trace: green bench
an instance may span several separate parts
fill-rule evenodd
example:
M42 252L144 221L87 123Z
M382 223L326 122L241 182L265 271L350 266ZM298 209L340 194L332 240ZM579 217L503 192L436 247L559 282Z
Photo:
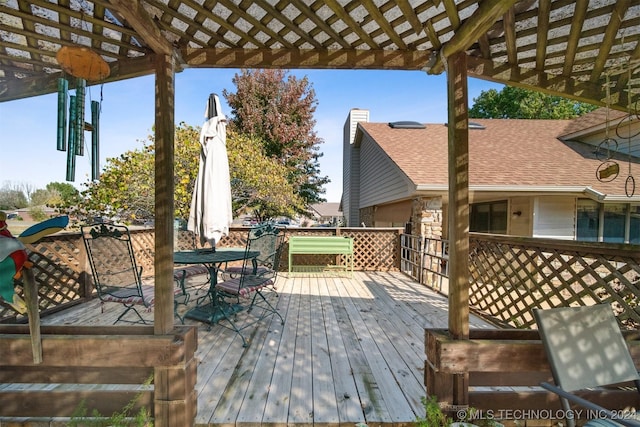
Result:
M322 270L333 269L341 269L352 274L354 261L353 250L353 238L337 236L294 236L289 236L289 246L288 271L293 272L294 267L302 267L306 268L313 267L322 267ZM324 255L322 254L333 255L344 255L345 260L344 265L327 265L323 266L293 265L293 259L294 255Z

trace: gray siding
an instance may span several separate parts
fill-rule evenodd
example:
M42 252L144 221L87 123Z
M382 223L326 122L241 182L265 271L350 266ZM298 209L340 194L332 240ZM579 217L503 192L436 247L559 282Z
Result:
M361 179L360 197L359 202L361 208L398 200L409 195L409 182L405 175L399 169L396 164L392 162L384 151L366 135L362 138L361 147L361 171L360 175Z
M368 122L369 118L369 110L351 109L343 128L343 187L342 202L343 212L347 226L359 226L359 202L358 204L360 189L360 147L355 147L354 140L358 122Z

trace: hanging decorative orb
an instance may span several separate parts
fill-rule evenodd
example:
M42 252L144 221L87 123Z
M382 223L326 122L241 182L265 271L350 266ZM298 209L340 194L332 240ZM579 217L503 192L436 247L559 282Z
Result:
M56 54L57 61L64 71L72 76L82 78L89 81L96 81L104 79L108 77L110 73L110 67L99 54L87 47L81 46L63 46Z

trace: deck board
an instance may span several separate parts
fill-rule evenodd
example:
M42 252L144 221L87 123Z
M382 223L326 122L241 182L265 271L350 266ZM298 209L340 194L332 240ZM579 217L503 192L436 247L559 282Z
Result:
M363 422L371 426L406 426L425 414L420 400L426 393L424 385L424 327L447 327L447 300L400 273L388 272L355 272L352 278L318 274L280 274L277 281L277 294L271 297L286 322L283 326L275 315L249 328L244 333L250 344L243 349L241 339L232 331L219 325L210 326L188 319L184 323L198 326L198 347L196 356L199 360L197 388L198 403L196 426L235 427L338 427ZM90 302L42 319L42 324L111 324L122 310L118 305ZM492 327L481 319L471 316L470 327ZM153 313L142 313L151 321ZM193 285L199 278L191 278Z

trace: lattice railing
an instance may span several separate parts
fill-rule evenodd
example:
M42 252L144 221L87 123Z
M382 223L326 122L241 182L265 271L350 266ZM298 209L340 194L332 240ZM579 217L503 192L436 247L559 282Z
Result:
M531 308L591 305L597 303L610 303L622 324L636 328L640 323L640 247L636 245L593 243L560 240L499 236L471 233L469 261L470 273L470 306L509 325L525 328L536 328ZM446 241L434 245L431 238L429 244L417 236L402 236L402 270L421 282L439 291L444 291L449 284L434 281L446 275L446 253L440 249L446 248ZM436 275L428 273L436 271L427 264L438 265L443 269Z
M569 306L591 305L597 303L610 303L617 314L620 321L630 327L640 325L640 247L636 245L593 243L545 239L513 238L498 236L475 236L470 239L470 269L471 283L470 304L490 315L516 326L530 328L536 324L531 311L532 307L546 308Z
M41 314L57 310L62 306L79 302L90 296L92 289L85 269L86 259L84 245L78 233L63 233L53 236L46 236L33 245L26 245L29 252L29 259L33 264L34 277L38 286L39 308ZM7 305L0 305L0 321L27 322L26 316L20 315ZM23 289L21 280L16 280L16 293L23 297Z

